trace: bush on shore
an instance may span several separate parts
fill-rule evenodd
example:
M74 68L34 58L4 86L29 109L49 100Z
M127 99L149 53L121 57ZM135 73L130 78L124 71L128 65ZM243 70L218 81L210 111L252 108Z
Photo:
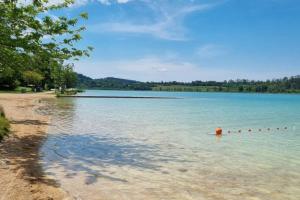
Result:
M3 108L0 104L0 117L5 117L5 113Z
M4 110L2 106L0 106L0 141L2 140L4 136L5 136L9 133L9 129L10 127L9 122L5 117L5 115Z
M64 95L68 96L75 95L78 93L84 92L84 90L82 89L72 88L68 88L70 89L61 90L63 91L56 90L55 92L57 97L64 96Z

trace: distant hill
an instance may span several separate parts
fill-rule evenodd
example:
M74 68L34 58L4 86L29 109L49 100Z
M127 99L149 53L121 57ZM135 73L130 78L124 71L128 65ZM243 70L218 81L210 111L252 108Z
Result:
M91 78L82 74L76 73L77 77L77 87L82 88L86 88L90 87L93 83L94 80Z
M78 87L83 88L89 88L110 90L150 90L153 88L148 86L145 83L133 80L123 79L119 78L109 77L97 79L93 79L84 75L80 74L77 74L78 83Z
M264 81L256 81L243 79L224 81L221 82L217 81L203 81L181 82L171 81L173 82L143 82L132 80L111 77L96 79L91 78L81 74L77 74L78 80L78 87L83 88L97 89L110 90L146 90L165 91L204 92L245 92L268 93L300 93L300 76L285 77L281 79L276 79Z

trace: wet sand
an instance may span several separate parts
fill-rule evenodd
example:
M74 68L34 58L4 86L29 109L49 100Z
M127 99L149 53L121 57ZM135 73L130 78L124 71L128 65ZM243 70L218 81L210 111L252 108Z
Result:
M11 124L11 134L3 140L0 144L0 200L31 200L35 199L42 200L48 200L71 199L59 186L55 181L48 178L43 172L39 157L39 150L43 141L46 137L46 133L50 119L50 115L43 115L36 112L37 109L42 110L46 105L44 101L39 101L42 99L53 99L55 98L53 94L46 93L30 94L16 94L0 93L0 103L4 108L7 117Z

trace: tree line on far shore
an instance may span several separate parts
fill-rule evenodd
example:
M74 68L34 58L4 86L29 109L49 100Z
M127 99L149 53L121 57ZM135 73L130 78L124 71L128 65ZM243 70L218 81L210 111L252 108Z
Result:
M106 78L98 79L93 79L78 73L78 87L85 88L95 89L114 90L148 90L161 91L204 92L246 92L269 93L300 93L300 75L289 77L285 77L280 79L276 79L263 81L258 81L242 79L225 81L203 81L181 82L174 81L170 82L143 82L131 80L110 77Z
M88 56L93 47L88 47L84 49L80 49L76 47L76 43L81 40L81 32L85 30L85 26L80 26L80 20L86 20L88 17L87 13L82 13L78 16L73 18L69 18L65 16L55 16L51 13L68 7L75 2L72 0L65 0L55 5L49 4L47 0L35 0L27 4L23 4L16 0L4 0L0 2L0 89L8 90L12 90L20 86L30 87L35 90L44 89L59 88L62 90L66 88L75 86L77 77L73 70L73 66L72 62L83 56Z

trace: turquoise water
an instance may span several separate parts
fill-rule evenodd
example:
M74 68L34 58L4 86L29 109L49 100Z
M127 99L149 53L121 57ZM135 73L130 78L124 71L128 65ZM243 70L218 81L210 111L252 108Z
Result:
M175 99L103 99L59 98L53 105L53 112L52 125L49 130L49 135L41 151L43 165L47 174L58 181L69 194L78 199L110 199L114 200L167 199L177 200L194 199L198 200L205 199L279 199L300 199L300 95L274 94L203 93L147 92L123 91L102 91L92 90L79 95L118 96L150 96L179 97ZM216 127L222 127L225 134L221 137L216 137L212 134Z

